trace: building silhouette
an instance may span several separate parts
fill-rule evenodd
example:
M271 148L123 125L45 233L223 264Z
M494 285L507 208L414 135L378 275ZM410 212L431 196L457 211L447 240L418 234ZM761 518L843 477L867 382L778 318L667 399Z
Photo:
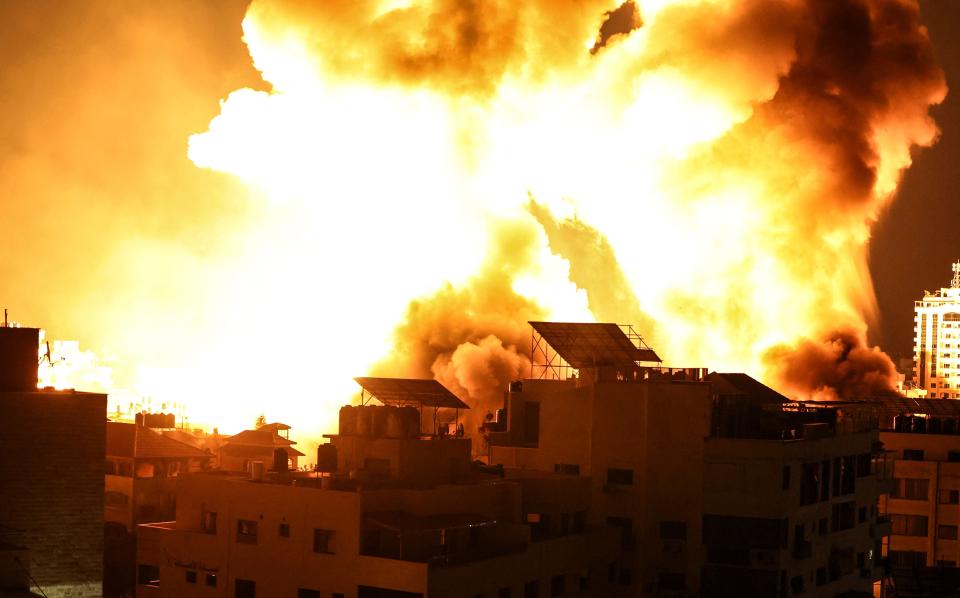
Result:
M0 439L0 593L33 589L47 596L101 596L102 592L104 518L104 475L106 395L69 390L37 389L39 329L2 326L0 330L0 421L3 427Z

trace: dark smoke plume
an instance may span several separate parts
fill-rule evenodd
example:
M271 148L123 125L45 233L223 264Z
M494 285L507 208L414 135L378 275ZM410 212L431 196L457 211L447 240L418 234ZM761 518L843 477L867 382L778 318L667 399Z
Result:
M890 358L876 347L866 346L856 331L847 329L835 331L827 335L820 342L804 339L795 347L774 347L766 354L765 359L779 382L778 387L788 395L807 400L838 400L863 399L878 396L898 394L895 387L896 369Z

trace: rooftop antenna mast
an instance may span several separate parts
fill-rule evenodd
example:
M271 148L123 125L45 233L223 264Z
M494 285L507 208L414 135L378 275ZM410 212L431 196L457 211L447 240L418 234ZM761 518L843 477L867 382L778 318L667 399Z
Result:
M8 313L8 309L4 307L4 328L9 327Z
M954 274L951 284L951 288L960 288L960 261L959 261L952 264L952 270Z

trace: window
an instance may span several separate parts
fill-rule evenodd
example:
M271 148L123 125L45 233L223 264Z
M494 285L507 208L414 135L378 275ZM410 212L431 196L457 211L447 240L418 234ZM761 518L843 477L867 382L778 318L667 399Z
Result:
M591 570L589 568L582 571L579 577L579 590L582 592L586 592L590 587Z
M154 587L159 587L160 579L160 571L159 566L143 564L139 564L137 570L137 584L146 585Z
M235 592L234 594L235 598L255 598L256 594L256 585L254 581L251 580L235 579Z
M950 540L956 540L958 537L958 530L957 526L949 525L938 525L937 536L938 538Z
M792 594L796 595L804 593L804 581L803 576L793 576L790 581L791 590Z
M855 503L852 501L841 503L836 503L832 505L832 512L831 516L832 524L832 532L840 531L852 528L855 524Z
M342 593L338 592L334 592L331 597L332 598L345 598L345 595Z
M784 465L782 471L782 489L787 491L790 487L790 483L791 467L788 465Z
M827 582L826 567L821 567L816 570L816 586L824 586Z
M687 529L686 522L678 521L660 521L660 539L685 540L687 537Z
M924 461L924 451L920 449L903 449L903 460Z
M868 452L867 454L861 454L856 456L856 477L866 477L871 475L871 456Z
M632 550L635 548L632 530L632 519L624 517L607 517L607 524L613 527L621 528L621 545L624 550Z
M613 468L608 469L607 478L607 484L632 485L633 483L633 469L618 469Z
M192 584L196 584L197 580L197 572L189 570L185 572L185 582Z
M552 577L551 581L551 585L550 596L553 597L562 596L565 592L565 576L561 574Z
M242 519L237 521L237 543L257 544L257 531L258 525L256 521Z
M948 459L947 457L948 462L960 462L960 451L948 451Z
M858 523L862 523L866 522L867 518L867 508L865 507L859 507L858 510Z
M212 573L207 573L205 576L205 582L207 586L212 587L216 587L217 583L217 575Z
M940 498L939 502L942 504L960 504L960 490L940 490Z
M631 579L632 575L631 573L631 569L623 567L619 569L618 583L621 585L627 586L631 585Z
M889 550L889 562L892 567L909 568L924 567L926 564L926 559L927 553L919 551L909 551Z
M297 594L297 598L320 598L320 594L319 590L312 589L298 588Z
M283 522L279 524L279 528L278 532L280 537L289 538L290 534L290 527L289 523Z
M570 475L580 475L580 468L579 464L569 464L559 463L555 465L555 473Z
M891 514L890 518L892 526L892 534L896 535L917 536L927 536L928 532L928 516L913 515Z
M539 598L539 581L535 580L526 583L524 589L524 598Z
M927 500L928 496L929 480L924 478L895 478L895 485L891 497L895 498L913 500Z
M807 463L802 465L800 485L800 505L806 505L813 504L817 502L820 490L820 465L817 463Z
M511 589L507 587L503 588L498 589L498 598L511 598Z
M617 576L617 567L616 563L611 563L608 567L608 582L612 584L616 582Z
M313 548L313 552L319 553L334 554L334 546L335 530L320 529L314 529Z
M201 517L201 531L210 534L217 534L217 513L215 512L203 510Z
M825 517L818 520L818 533L820 536L824 536L828 535L829 531L829 517Z
M685 590L685 575L680 573L676 573L661 571L658 575L658 587L660 590L682 592Z

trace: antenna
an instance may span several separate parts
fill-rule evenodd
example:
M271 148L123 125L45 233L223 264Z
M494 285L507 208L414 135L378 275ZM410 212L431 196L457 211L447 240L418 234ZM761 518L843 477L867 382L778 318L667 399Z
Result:
M954 274L951 283L951 288L955 289L960 288L960 261L952 263L952 270Z
M4 307L4 328L9 327L8 314L8 309Z

